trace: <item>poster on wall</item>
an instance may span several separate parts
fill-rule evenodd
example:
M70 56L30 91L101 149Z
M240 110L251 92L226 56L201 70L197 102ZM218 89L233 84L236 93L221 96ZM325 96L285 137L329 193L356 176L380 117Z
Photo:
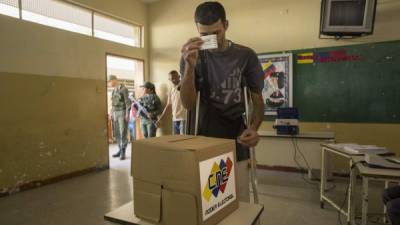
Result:
M265 106L264 107L264 115L276 115L277 108L284 107L291 107L293 103L292 92L292 53L283 53L281 54L259 54L258 57L262 66L264 73L264 87L262 91L262 94Z

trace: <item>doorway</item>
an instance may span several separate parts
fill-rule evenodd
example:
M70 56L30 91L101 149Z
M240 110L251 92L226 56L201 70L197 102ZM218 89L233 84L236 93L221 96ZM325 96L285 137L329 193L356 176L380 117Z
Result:
M124 85L128 90L129 96L135 98L141 95L139 86L144 83L144 61L142 60L126 57L110 54L106 54L106 73L107 79L110 75L114 75L117 77L118 83ZM130 168L131 150L131 142L137 139L143 138L140 129L140 122L138 119L127 122L128 130L127 134L128 144L126 148L126 159L121 161L119 157L115 157L111 156L119 151L115 133L115 127L111 115L112 104L111 99L112 93L114 88L110 86L107 81L107 99L108 127L109 161L109 165L111 169L117 169L125 171Z

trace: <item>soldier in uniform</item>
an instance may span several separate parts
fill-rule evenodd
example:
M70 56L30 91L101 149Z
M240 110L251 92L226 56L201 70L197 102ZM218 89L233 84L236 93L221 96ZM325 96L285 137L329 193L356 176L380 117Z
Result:
M155 87L153 83L149 82L145 82L141 87L145 88L144 89L144 94L139 100L140 105L146 110L142 110L140 114L142 132L145 138L155 137L156 135L156 128L157 130L156 123L159 117L157 116L161 114L162 107L161 109L161 102L155 91Z
M129 114L131 103L129 98L128 89L124 85L119 83L115 75L110 75L108 79L110 86L114 88L112 94L111 98L112 104L112 109L111 111L114 129L119 149L117 153L112 156L115 157L120 157L121 161L125 159L125 154L127 143L127 123L129 119Z

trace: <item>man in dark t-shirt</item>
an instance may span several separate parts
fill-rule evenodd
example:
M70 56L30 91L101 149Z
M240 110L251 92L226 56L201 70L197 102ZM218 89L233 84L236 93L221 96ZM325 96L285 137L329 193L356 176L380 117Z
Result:
M180 69L183 76L181 90L181 98L183 106L193 112L196 106L197 91L200 91L200 99L198 133L200 135L213 137L235 139L237 143L238 179L239 183L238 198L242 201L249 201L248 160L249 156L248 147L254 147L259 141L257 131L262 121L264 105L261 92L263 87L263 73L262 68L254 51L247 47L242 46L226 39L225 35L228 25L223 6L217 2L205 2L196 7L195 21L200 36L216 34L217 38L218 48L211 50L200 50L203 43L202 39L198 37L189 39L183 46L181 51L182 55ZM250 92L250 96L253 103L253 108L249 125L245 125L243 114L245 110L243 86L247 86Z

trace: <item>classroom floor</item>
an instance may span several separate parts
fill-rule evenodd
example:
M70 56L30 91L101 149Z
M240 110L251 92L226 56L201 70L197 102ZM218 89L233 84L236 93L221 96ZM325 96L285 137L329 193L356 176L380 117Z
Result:
M109 152L110 168L113 169L121 171L129 171L131 163L131 144L128 144L126 150L126 158L125 160L121 160L118 158L116 158L112 157L112 155L118 152L118 148L117 144L110 144L109 148Z
M130 174L130 154L128 154L128 160L122 161L111 159L110 170L89 174L13 195L8 197L0 198L0 224L5 225L95 225L101 224L108 225L114 224L103 220L104 214L132 200L132 184ZM258 170L260 201L265 207L261 220L261 225L335 225L340 224L337 212L330 206L320 209L318 185L305 182L300 173L292 173ZM382 207L380 195L383 184L373 183L370 192L370 224L380 224L373 222L379 219L374 213L381 213ZM343 201L344 190L347 186L346 179L336 178L334 183L328 184L337 186L328 193L339 202ZM356 215L360 215L360 207L358 207ZM357 189L359 194L361 188L358 183ZM346 224L343 217L341 223ZM358 194L357 202L360 203ZM111 150L110 155L115 152Z

